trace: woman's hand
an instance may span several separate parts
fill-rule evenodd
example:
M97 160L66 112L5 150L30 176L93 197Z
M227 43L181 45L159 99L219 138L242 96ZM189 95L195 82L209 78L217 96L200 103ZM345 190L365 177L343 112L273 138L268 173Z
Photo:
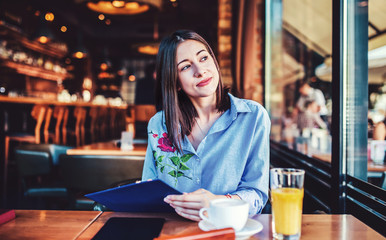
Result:
M199 214L200 209L204 207L208 207L210 201L219 198L226 198L222 195L215 195L208 191L204 189L199 189L195 191L190 193L184 193L181 195L169 195L163 200L175 209L176 213L183 217L187 218L194 221L201 221Z

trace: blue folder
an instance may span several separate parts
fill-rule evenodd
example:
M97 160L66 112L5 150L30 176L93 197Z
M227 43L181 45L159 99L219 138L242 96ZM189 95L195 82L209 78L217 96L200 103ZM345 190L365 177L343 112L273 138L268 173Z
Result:
M147 181L125 185L89 194L85 195L87 197L107 207L108 209L119 212L171 212L175 210L162 200L168 195L181 194L181 193L164 182L160 180L153 180L151 181Z

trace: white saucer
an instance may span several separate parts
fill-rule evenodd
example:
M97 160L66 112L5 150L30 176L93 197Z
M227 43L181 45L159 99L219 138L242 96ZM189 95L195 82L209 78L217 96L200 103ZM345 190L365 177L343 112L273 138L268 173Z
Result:
M240 230L235 233L237 239L244 239L249 237L259 232L263 229L263 225L259 222L253 219L248 219L244 228ZM217 228L209 222L205 220L201 220L198 225L201 230L206 231L214 230Z

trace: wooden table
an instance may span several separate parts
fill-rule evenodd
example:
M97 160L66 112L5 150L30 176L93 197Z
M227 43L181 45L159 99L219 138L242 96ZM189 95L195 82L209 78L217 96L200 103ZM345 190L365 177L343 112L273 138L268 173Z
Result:
M147 144L145 143L135 143L134 141L134 149L130 150L122 150L117 146L116 141L110 141L108 142L103 142L90 144L67 150L67 154L70 155L103 155L126 156L145 156L146 154Z
M1 225L0 226L0 239L4 240L13 239L37 239L41 240L48 239L64 239L62 240L74 239L78 234L88 227L89 223L100 214L100 212L94 211L64 211L42 210L15 210L17 218Z
M368 159L368 164L367 164L369 173L370 172L386 172L386 166L385 164L381 165L376 165L372 160ZM312 157L319 160L326 162L331 163L331 154L327 153L323 154L313 154Z
M92 238L109 218L114 217L161 217L167 219L160 234L163 235L171 235L201 231L198 227L198 223L186 220L173 213L130 213L108 212L86 211L16 210L16 219L6 223L0 226L0 239L4 240L15 239L74 239L87 240ZM312 215L303 215L302 230L301 240L312 239L359 239L364 240L384 239L384 237L351 215L340 215L314 214ZM263 230L248 239L272 239L271 218L271 214L263 214L252 217L263 225Z
M368 173L368 177L373 177L380 178L381 180L380 186L383 188L386 188L386 166L384 163L383 165L375 164L374 163L371 159L368 159L367 168ZM312 157L319 160L326 162L331 163L331 154L327 153L323 154L313 154Z

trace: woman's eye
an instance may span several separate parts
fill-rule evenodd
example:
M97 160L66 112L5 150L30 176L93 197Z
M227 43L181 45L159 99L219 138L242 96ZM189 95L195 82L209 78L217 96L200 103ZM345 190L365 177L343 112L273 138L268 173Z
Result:
M189 68L190 66L191 65L187 65L183 67L182 66L181 71L183 71Z
M208 56L205 56L201 58L201 61L206 61L208 58Z

